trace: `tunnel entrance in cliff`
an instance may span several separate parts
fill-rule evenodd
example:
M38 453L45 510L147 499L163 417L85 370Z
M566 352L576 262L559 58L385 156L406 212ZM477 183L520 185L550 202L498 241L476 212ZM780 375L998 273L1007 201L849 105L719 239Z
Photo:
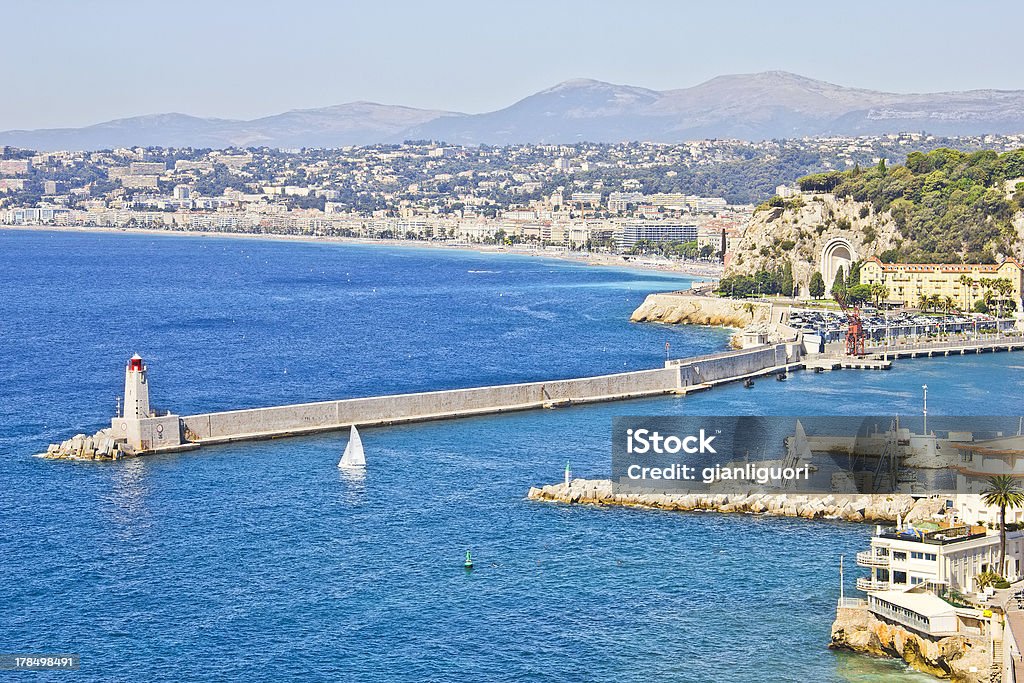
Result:
M851 243L843 238L833 238L823 246L819 265L826 287L830 287L840 267L843 268L844 274L848 274L852 263L857 259L857 255Z

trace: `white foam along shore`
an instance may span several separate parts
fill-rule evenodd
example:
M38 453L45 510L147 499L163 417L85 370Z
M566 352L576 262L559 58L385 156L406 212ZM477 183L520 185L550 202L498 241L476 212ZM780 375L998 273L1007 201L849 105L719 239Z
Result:
M60 226L0 225L1 230L24 231L152 235L156 236L205 237L245 239L254 239L266 241L354 244L391 247L456 250L491 255L511 255L564 260L599 267L608 267L645 272L660 272L673 275L712 280L720 279L723 266L713 263L698 263L651 257L626 257L615 254L580 252L540 248L508 247L460 242L360 238L336 236L292 235L282 234L209 231L167 230L155 228L122 228L95 226Z
M568 485L562 483L530 488L527 496L530 500L571 504L636 507L686 512L697 511L757 514L810 519L834 519L855 522L896 522L898 516L906 521L930 520L945 501L936 497L916 499L908 494L811 494L789 493L643 493L614 491L611 479L572 479Z

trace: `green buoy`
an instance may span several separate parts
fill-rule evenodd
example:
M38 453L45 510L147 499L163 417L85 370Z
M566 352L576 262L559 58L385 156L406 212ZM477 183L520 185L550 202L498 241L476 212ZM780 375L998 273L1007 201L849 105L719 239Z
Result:
M468 570L473 569L474 565L471 556L471 552L467 549L464 564L464 568Z

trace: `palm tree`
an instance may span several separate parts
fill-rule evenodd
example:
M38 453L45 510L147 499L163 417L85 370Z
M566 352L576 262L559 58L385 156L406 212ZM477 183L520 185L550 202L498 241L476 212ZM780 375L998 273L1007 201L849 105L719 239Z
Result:
M944 299L944 308L947 315L956 308L956 303L952 296L947 295Z
M871 295L874 301L876 306L880 305L881 301L889 296L889 290L885 285L880 282L875 282L870 284Z
M969 296L970 289L974 283L973 278L968 275L964 274L959 277L959 284L963 287L964 297L964 309L962 310L969 311L972 307L972 303Z
M998 573L1002 576L1005 569L1005 559L1006 531L1005 516L1007 508L1015 508L1024 506L1024 491L1018 485L1015 479L1008 475L999 475L991 477L988 481L988 486L982 493L982 500L986 505L998 507L1000 512L1000 561Z

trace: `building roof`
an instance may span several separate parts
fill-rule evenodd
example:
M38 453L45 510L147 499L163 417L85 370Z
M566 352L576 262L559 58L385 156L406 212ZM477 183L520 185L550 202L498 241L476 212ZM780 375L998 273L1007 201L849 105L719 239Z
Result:
M930 593L914 593L895 590L872 592L870 596L883 600L897 606L905 608L927 618L955 614L955 608L945 601Z
M864 262L875 262L884 272L920 272L969 273L973 272L990 273L996 273L1001 267L1007 263L1014 265L1019 269L1024 269L1023 265L1014 258L1010 257L1000 264L953 264L919 263L884 263L876 256L870 256Z
M958 450L975 452L984 455L991 455L995 456L1008 455L1015 455L1020 456L1024 455L1024 436L1015 436L1009 436L977 441L972 443L959 443L955 446Z

